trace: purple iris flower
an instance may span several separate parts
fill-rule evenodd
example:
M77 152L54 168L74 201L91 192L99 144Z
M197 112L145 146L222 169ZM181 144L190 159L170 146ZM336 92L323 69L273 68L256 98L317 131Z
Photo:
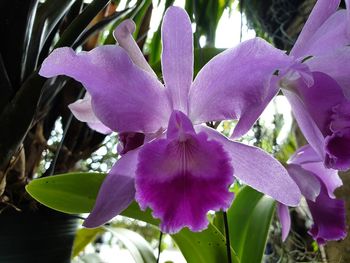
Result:
M298 204L301 196L299 188L282 165L272 157L260 149L230 140L216 131L200 124L213 120L239 119L235 131L236 135L242 135L248 131L271 99L279 91L277 87L270 85L270 80L276 68L285 67L290 63L288 56L258 38L246 42L215 57L201 70L193 82L193 37L190 19L183 9L171 6L166 12L162 26L162 69L164 85L157 79L156 75L147 63L132 36L135 26L131 20L124 21L114 32L120 46L102 46L88 52L81 52L77 54L70 48L56 49L43 63L40 74L47 77L51 77L63 74L74 78L82 83L91 96L92 115L111 130L118 132L123 143L122 156L115 164L102 184L93 210L84 223L85 227L95 227L106 222L126 208L134 198L142 208L151 207L154 216L161 219L161 230L168 233L174 233L187 226L194 231L200 231L208 225L206 214L210 210L228 209L234 195L228 190L234 179L238 178L247 184L284 204L294 206Z
M278 84L291 104L294 115L305 137L318 154L328 168L343 170L350 168L350 49L350 21L349 0L346 1L348 10L337 10L340 0L318 0L311 14L290 53L292 64L286 69L281 69Z
M312 147L306 145L297 150L295 154L289 159L287 169L291 177L295 180L307 202L314 224L308 233L320 244L325 244L327 241L344 239L346 235L345 201L335 199L334 193L335 189L341 186L342 182L336 170L325 168L322 161ZM278 204L278 213L282 226L282 238L284 241L287 237L290 229L290 217L288 207L282 204Z

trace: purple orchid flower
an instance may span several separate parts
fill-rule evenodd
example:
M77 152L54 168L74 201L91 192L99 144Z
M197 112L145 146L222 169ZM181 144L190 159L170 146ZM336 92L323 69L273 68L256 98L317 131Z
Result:
M328 168L343 170L350 168L350 45L350 10L337 10L340 0L318 0L311 14L290 53L291 58L295 61L286 69L281 69L278 84L291 104L294 115L305 137L318 154ZM345 1L349 9L350 0Z
M307 202L310 211L313 219L314 223L309 233L319 244L325 244L327 241L345 239L347 233L346 230L345 205L344 201L335 199L334 190L343 184L336 170L325 168L322 161L312 147L306 145L297 150L295 154L289 159L287 169L291 177L295 180ZM288 207L282 204L278 204L278 213L282 226L282 238L283 242L287 238L290 228L291 222Z
M77 54L70 48L56 49L43 63L40 74L47 77L51 77L62 74L70 76L81 82L90 94L93 113L105 126L119 133L129 147L115 164L102 184L93 210L83 224L87 227L96 227L106 222L126 208L134 198L143 209L150 206L154 216L161 219L161 230L168 233L174 233L186 226L195 232L204 229L208 223L206 215L209 210L228 209L234 196L228 189L235 177L284 204L294 206L298 204L301 196L300 190L280 163L261 149L232 141L214 130L199 124L214 120L239 119L235 131L238 136L248 131L271 99L279 89L269 84L270 79L277 67L286 67L289 62L288 56L270 46L263 40L257 38L243 43L234 49L230 49L215 57L201 70L193 82L193 37L190 19L183 9L171 6L164 16L162 28L162 69L164 80L164 85L160 82L142 55L131 35L135 27L131 20L126 20L116 29L115 34L120 46L101 46L89 52L81 52ZM144 134L145 138L135 137L130 134Z
M112 132L112 130L107 127L97 118L92 109L91 100L91 95L87 92L86 91L84 98L80 99L73 103L69 105L68 106L71 111L73 114L79 121L86 122L89 127L94 130L103 134L108 134Z

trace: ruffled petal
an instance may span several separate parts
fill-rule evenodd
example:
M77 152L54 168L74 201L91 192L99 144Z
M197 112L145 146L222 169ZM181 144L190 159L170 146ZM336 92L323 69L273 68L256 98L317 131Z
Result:
M122 48L126 51L133 62L138 66L151 74L155 77L157 76L146 60L137 44L132 35L134 33L136 26L134 22L130 19L126 19L121 23L117 26L114 32L114 36L117 41Z
M193 78L193 36L191 22L186 11L181 8L175 6L168 8L164 16L162 27L162 70L164 81L171 98L174 110L179 110L187 114L188 112L188 94Z
M347 233L346 231L345 210L345 202L341 200L338 200L330 198L327 192L326 186L321 182L321 193L317 198L315 202L309 201L307 202L314 221L313 225L309 232L316 241L320 244L324 244L328 241L333 240L340 240L345 238Z
M72 113L79 121L86 122L89 127L94 130L103 134L107 134L112 133L112 130L107 127L98 119L93 111L91 101L91 97L90 95L87 91L83 99L80 99L71 104L68 105L68 106Z
M178 134L173 131L166 138L153 141L143 146L139 156L139 162L136 174L136 200L144 210L148 205L153 211L153 215L161 220L161 231L168 233L175 233L184 227L188 227L193 231L202 231L208 224L206 214L210 210L228 209L234 196L228 189L234 179L229 157L219 142L208 139L205 133L196 133L187 126L189 120L183 113L175 111L170 118L169 126L178 126Z
M288 206L278 203L277 210L279 219L281 223L282 229L282 241L284 242L287 238L290 231L291 225L291 220L289 212Z
M305 53L305 49L307 49L310 41L316 32L322 25L337 9L341 0L318 0L312 11L301 32L290 54L296 57L301 57L308 54ZM330 28L331 31L335 28Z
M286 169L275 159L273 157L262 150L256 147L246 145L236 142L230 140L216 131L204 126L197 126L196 130L201 131L205 131L211 139L215 140L221 143L226 151L228 152L231 158L233 168L235 172L235 177L241 180L248 185L261 192L270 196L276 200L288 206L297 206L301 198L301 194L299 188L289 175Z
M61 75L67 75L81 82L91 95L93 109L96 115L103 123L111 129L118 132L153 132L158 131L160 127L166 127L171 112L169 102L166 95L165 90L160 82L150 74L141 69L132 62L126 52L121 48L117 46L100 46L88 52L81 52L77 54L70 48L61 48L54 50L44 62L40 71L41 76L50 77Z
M213 58L210 62L206 64L198 74L190 90L190 119L197 124L210 121L230 119L240 119L232 136L238 137L246 133L257 119L270 101L277 94L278 88L270 84L270 80L273 74L277 69L286 67L291 63L291 59L283 52L273 47L265 41L259 38L255 38L244 42L235 48L229 49Z
M83 224L85 227L92 228L102 225L126 209L133 200L135 196L135 172L137 164L138 150L131 151L126 154L117 161L101 185L93 210Z
M334 132L332 135L326 137L325 143L326 145L326 154L325 165L329 168L340 170L346 170L350 168L350 128L349 128Z

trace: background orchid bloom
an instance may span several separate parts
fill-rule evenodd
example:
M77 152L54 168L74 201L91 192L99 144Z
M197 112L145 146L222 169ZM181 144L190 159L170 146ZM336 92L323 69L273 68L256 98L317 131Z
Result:
M335 199L334 192L336 188L342 186L342 182L336 170L330 169L326 169L318 155L309 145L307 145L298 149L293 156L289 159L287 169L290 175L298 185L302 194L306 200L312 216L314 223L309 233L319 244L324 244L328 241L344 239L346 236L345 201ZM282 204L278 204L278 213L282 226L282 238L284 241L287 237L290 229L290 217L288 207Z
M350 100L350 20L349 1L346 1L348 10L337 10L340 0L318 0L311 14L289 55L296 61L288 68L281 71L281 78L278 84L291 104L294 115L305 137L318 154L328 168L343 170L350 168Z
M91 95L93 112L104 125L121 134L128 133L157 134L156 138L144 141L144 144L129 150L117 161L101 186L94 208L84 225L88 227L95 227L106 222L126 208L135 197L141 208L152 207L154 217L161 218L161 230L173 234L186 226L195 232L204 229L208 223L206 215L209 210L228 209L234 195L228 189L235 177L284 204L294 206L298 204L301 196L299 189L288 173L278 161L260 149L232 141L214 130L197 124L215 120L240 119L234 132L237 136L246 133L278 90L269 84L270 78L277 68L288 66L289 58L282 52L275 49L262 40L257 38L243 43L236 48L227 50L210 61L199 73L193 83L193 44L191 22L186 12L182 8L170 7L165 14L162 27L162 68L164 85L160 82L147 64L132 37L133 23L128 19L117 28L115 34L120 46L103 46L90 51L77 54L70 48L56 49L45 61L40 71L41 76L51 77L62 74L70 76L81 82Z

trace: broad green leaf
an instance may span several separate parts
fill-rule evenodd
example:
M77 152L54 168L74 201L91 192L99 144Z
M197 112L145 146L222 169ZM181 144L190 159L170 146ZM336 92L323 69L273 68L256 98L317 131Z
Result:
M177 234L171 235L181 251L188 263L208 263L227 262L226 245L226 239L214 225L209 224L208 228L201 232L192 232L186 228L182 230ZM142 212L136 203L132 203L122 214L122 215L143 221L155 225L159 225L159 220L154 219L151 215L151 210L149 209L144 212ZM233 263L240 262L233 249L231 252Z
M268 232L275 209L275 201L271 198L247 186L244 186L237 195L232 205L228 211L228 219L231 244L232 247L237 253L241 263L256 263L261 262L265 248L268 236Z
M30 182L26 187L27 192L35 199L41 203L51 208L62 212L74 214L81 213L89 213L93 207L99 189L106 175L101 173L70 173L59 175L36 179Z
M72 257L73 258L83 251L87 245L94 241L98 236L106 231L103 227L99 227L91 229L87 228L82 228L77 231L74 242L73 246Z
M43 204L53 209L68 213L83 213L91 211L100 186L106 174L90 173L72 173L70 174L58 175L34 180L27 185L26 189L31 196ZM208 228L201 232L192 232L187 229L184 229L178 233L172 236L186 259L188 263L207 263L226 262L226 248L225 237L210 223ZM122 215L136 219L158 226L159 220L153 218L151 214L151 210L141 211L137 203L133 202L126 210L121 213ZM232 249L232 251L233 263L240 262Z
M121 241L128 250L136 263L152 263L156 262L156 258L153 252L153 250L149 243L140 235L130 230L122 228L104 227L109 231L117 238Z
M226 241L225 237L211 224L209 224L207 229L201 232L192 232L186 228L182 230L178 233L172 236L185 258L188 263L208 263L227 262ZM240 261L233 249L231 251L232 263L236 263Z

